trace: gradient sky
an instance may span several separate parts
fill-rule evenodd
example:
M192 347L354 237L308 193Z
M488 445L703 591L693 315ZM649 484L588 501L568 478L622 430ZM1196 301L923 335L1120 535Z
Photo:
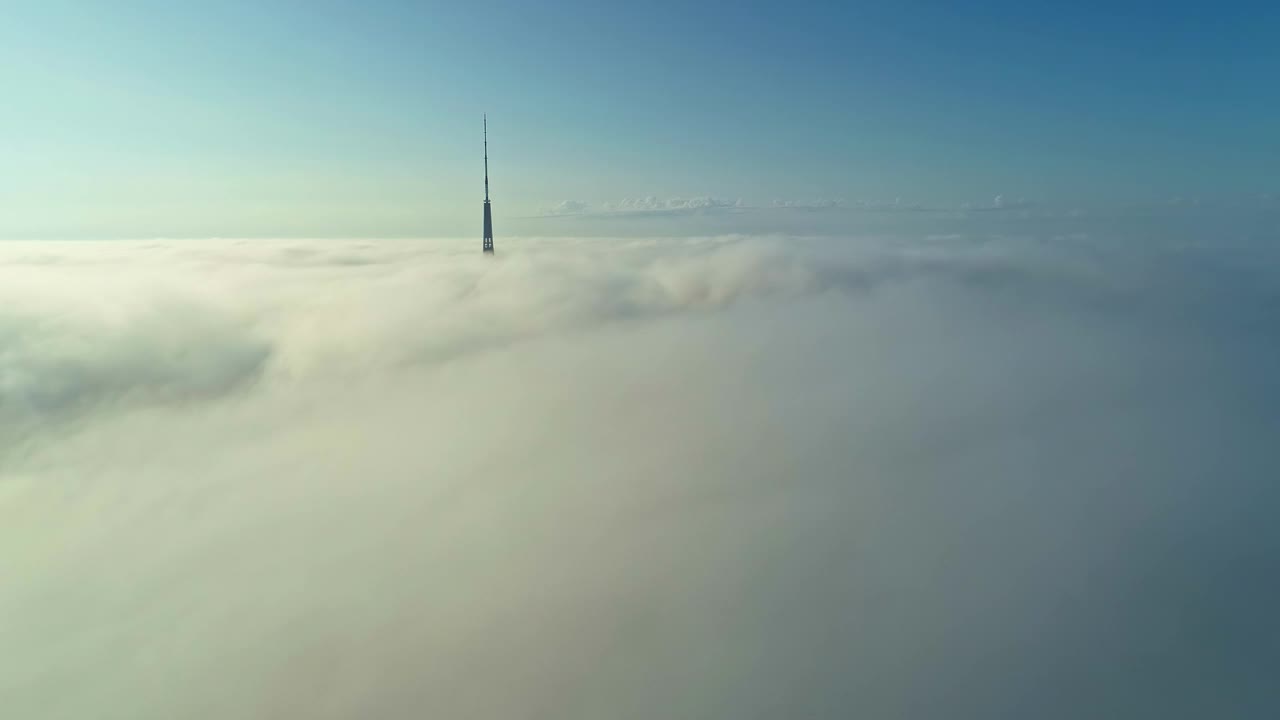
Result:
M1274 3L996 2L603 3L238 1L198 3L48 0L4 3L0 41L0 237L317 236L471 235L479 231L481 112L489 113L497 230L530 228L517 220L569 199L597 206L626 198L712 196L761 206L780 200L904 201L939 206L990 202L996 194L1061 208L1188 199L1255 197L1280 190L1280 91L1280 11Z

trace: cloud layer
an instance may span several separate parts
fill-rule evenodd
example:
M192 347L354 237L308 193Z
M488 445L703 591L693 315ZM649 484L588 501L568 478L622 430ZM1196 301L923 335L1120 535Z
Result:
M542 217L586 216L611 217L659 217L753 212L757 213L783 210L824 211L885 211L949 213L985 212L1007 210L1024 210L1035 206L1025 199L1010 199L998 194L991 201L984 203L966 203L956 206L932 206L896 198L891 201L827 199L806 200L794 199L776 199L765 205L746 203L741 198L730 200L708 196L660 198L652 196L595 204L573 199L561 201L540 211Z
M0 688L0 704L19 718L410 717L1269 717L1276 709L1269 670L1280 658L1274 572L1280 390L1272 369L1280 341L1271 318L1280 290L1275 252L1264 246L1166 242L1140 248L1075 239L772 240L733 237L683 240L511 240L485 260L470 242L239 241L0 245Z
M549 208L544 209L543 214L549 216L593 215L625 216L680 215L702 213L731 211L747 207L742 200L726 200L709 196L660 198L652 196L637 198L625 198L617 202L608 202L596 205L576 200L564 200Z

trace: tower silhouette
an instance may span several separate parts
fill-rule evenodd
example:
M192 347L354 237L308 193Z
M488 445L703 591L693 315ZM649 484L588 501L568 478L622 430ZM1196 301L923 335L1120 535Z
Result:
M483 116L484 138L484 170L485 196L483 210L483 252L487 254L494 254L491 209L489 195L489 185L487 167L487 114Z

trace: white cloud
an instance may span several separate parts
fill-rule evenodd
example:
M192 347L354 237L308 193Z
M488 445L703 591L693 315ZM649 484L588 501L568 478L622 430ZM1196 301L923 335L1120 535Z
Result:
M966 203L961 207L966 210L989 211L1022 210L1034 207L1034 203L1023 198L1014 199L1001 194L995 196L989 204L976 206Z
M595 205L575 200L565 200L541 211L544 216L586 215L607 216L646 216L699 214L717 212L729 212L747 207L741 199L727 200L708 196L660 198L653 196L638 198L627 198L614 202L607 202Z
M551 215L573 215L585 213L590 210L590 205L582 201L574 200L563 200L555 205L544 210L542 214Z
M580 717L1009 716L1033 706L1052 718L1219 710L1218 697L1250 710L1271 696L1265 622L1280 593L1258 563L1280 550L1272 524L1276 387L1268 359L1280 345L1268 322L1275 281L1211 247L938 240L506 240L495 259L478 257L474 243L313 241L0 244L0 705L16 717Z
M849 206L842 200L820 200L812 201L775 199L771 205L776 208L828 209L835 208L843 208Z
M628 198L613 204L606 203L602 209L606 212L687 212L737 208L743 205L741 200L728 200L705 196L692 197L688 198L680 197L661 199L651 196L641 198Z
M993 204L976 208L966 205L958 207L930 206L896 197L892 200L796 199L777 198L765 204L752 204L740 198L732 200L706 196L660 198L653 195L597 204L574 200L564 200L540 210L540 217L589 216L596 217L631 218L749 213L758 214L776 211L883 211L944 212L965 209L990 210L1031 207L1030 203L1022 201L1011 202L998 196Z

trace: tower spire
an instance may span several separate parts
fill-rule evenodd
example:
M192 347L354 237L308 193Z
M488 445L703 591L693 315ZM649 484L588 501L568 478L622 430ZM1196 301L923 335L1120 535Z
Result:
M482 116L483 120L484 166L485 197L483 208L483 232L482 249L485 254L490 254L494 252L490 201L489 196L489 187L487 165L487 113Z

